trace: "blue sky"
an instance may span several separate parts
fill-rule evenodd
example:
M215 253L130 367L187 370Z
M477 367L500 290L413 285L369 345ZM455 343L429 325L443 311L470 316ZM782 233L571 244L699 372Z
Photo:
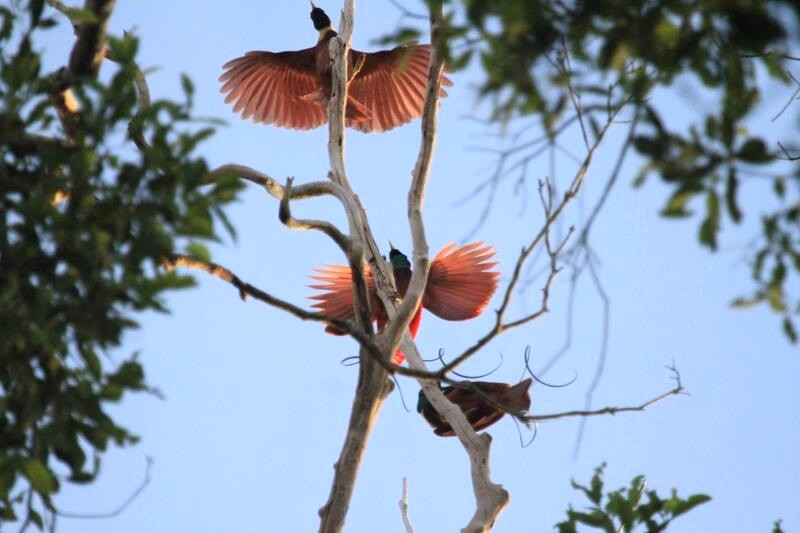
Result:
M579 455L573 456L579 420L542 423L532 446L521 448L515 424L505 419L493 427L492 474L511 494L510 505L496 523L496 532L548 531L563 518L568 504L585 505L568 481L588 481L595 467L605 461L607 488L619 488L637 474L646 474L649 487L665 494L675 486L682 495L703 491L714 500L675 522L673 531L769 531L774 520L782 517L786 531L800 529L800 511L793 488L800 470L797 398L798 352L782 337L776 317L761 308L745 312L728 309L728 301L748 291L747 245L757 231L757 213L765 209L764 181L743 186L747 218L740 228L725 224L720 253L711 255L696 244L697 220L667 222L657 216L668 191L653 179L636 192L630 186L641 161L630 160L593 231L593 246L601 261L598 272L612 304L606 368L593 400L593 407L636 405L673 387L667 366L674 362L690 395L670 398L645 412L589 419ZM358 371L339 362L358 351L352 340L325 335L320 324L304 323L254 301L242 302L233 288L198 273L198 288L169 296L170 315L143 314L140 329L129 334L112 361L139 351L151 384L163 392L164 400L148 395L130 396L112 412L142 438L140 445L106 454L98 482L88 487L67 487L55 502L66 512L100 513L115 509L141 483L147 457L154 459L149 486L121 515L109 520L59 519L60 532L240 532L316 530L345 430ZM195 80L196 114L230 121L201 149L211 165L239 162L281 179L294 175L296 183L324 179L328 169L326 128L301 133L238 120L218 91L222 64L250 50L287 50L308 47L316 40L305 0L282 4L204 0L192 2L119 2L112 17L111 32L134 31L141 39L140 66L158 68L147 76L153 98L179 98L181 72ZM467 458L455 439L436 438L414 409L418 387L411 380L399 380L409 413L395 392L386 403L368 447L345 528L346 532L403 531L397 505L403 476L408 479L410 515L417 531L453 531L465 525L474 510ZM474 148L500 145L485 127L468 118L486 111L476 103L477 70L452 75L455 85L442 103L438 144L425 205L425 223L432 254L450 242L463 240L483 207L482 198L455 206L456 201L487 177L491 156ZM214 259L255 285L282 298L307 305L309 275L317 264L343 262L335 247L318 233L289 231L278 222L276 202L251 185L229 213L239 236L212 248ZM349 179L365 205L377 240L411 251L404 202L418 146L419 122L382 134L351 133L346 140ZM533 412L542 414L581 408L598 360L602 338L602 303L586 275L578 284L571 348L545 378L552 383L578 379L566 388L532 387ZM525 347L530 345L536 370L564 344L569 271L554 284L549 316L494 341L463 368L465 373L481 373L495 367L502 353L504 365L486 380L519 381ZM498 193L497 206L473 238L496 244L504 282L519 250L542 223L533 185L526 206L507 184ZM491 317L451 324L426 313L417 342L424 355L433 356L439 348L456 355L488 330ZM624 129L613 130L588 173L583 196L568 209L562 228L585 220L612 166ZM394 29L399 16L388 0L358 4L353 46L372 51L369 40ZM659 95L675 124L691 120L691 108L710 102L706 94L687 89ZM72 43L72 30L64 23L40 41L50 70L64 63ZM344 222L339 206L329 200L294 206L297 213ZM536 307L542 278L510 309L512 318ZM575 171L572 160L558 155L555 176L561 183ZM771 116L789 95L778 90L763 106L763 117ZM531 185L551 172L547 156L530 168ZM320 3L337 22L339 4ZM580 155L582 145L576 135L567 148ZM787 113L783 126L789 130L794 117Z

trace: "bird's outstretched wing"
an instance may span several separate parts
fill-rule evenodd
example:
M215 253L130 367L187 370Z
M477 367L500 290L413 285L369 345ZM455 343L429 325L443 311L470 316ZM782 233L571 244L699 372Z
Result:
M308 286L311 288L323 291L319 294L312 295L308 298L317 301L312 306L324 314L344 320L352 319L354 315L353 286L352 272L349 266L335 265L326 265L316 269L317 274L310 277L322 283ZM364 269L370 299L374 299L375 291L375 283L369 267L365 264ZM325 328L326 332L337 335L344 335L344 332L330 325ZM377 304L370 302L373 306Z
M446 320L466 320L480 315L489 302L498 285L499 272L491 270L498 262L490 260L495 256L491 245L484 246L482 242L473 242L456 249L454 243L442 249L434 258L431 263L426 289L423 298L423 306L436 315Z
M373 113L369 119L360 121L348 120L346 126L365 132L382 132L406 123L422 114L430 59L430 45L415 45L398 46L394 49L368 53L352 50L350 59L352 68L359 69L348 86L348 95ZM452 82L443 76L442 85L451 86ZM442 90L440 94L446 96L446 92Z
M313 97L319 86L315 72L315 60L313 47L301 50L281 52L252 51L223 65L224 72L218 80L224 83L219 92L228 93L225 103L235 102L233 112L240 113L243 119L251 118L255 122L260 122L288 128L304 130L318 127L327 121L327 113L321 101Z

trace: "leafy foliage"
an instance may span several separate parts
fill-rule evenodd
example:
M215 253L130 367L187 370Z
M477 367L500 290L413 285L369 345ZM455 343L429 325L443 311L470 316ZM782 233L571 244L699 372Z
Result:
M789 0L716 0L699 3L691 0L574 1L516 0L497 2L486 0L451 0L447 26L441 30L448 38L450 67L458 69L476 60L486 75L478 93L492 103L493 119L504 125L513 120L535 119L544 138L550 143L578 121L585 135L599 132L599 124L623 104L634 109L629 143L645 160L634 184L641 185L649 175L658 175L672 190L661 213L667 217L690 217L692 204L699 206L698 242L709 250L716 251L725 222L740 223L746 215L741 192L744 183L756 188L771 181L774 193L771 212L749 214L763 218L763 231L750 249L754 295L734 301L739 306L764 302L782 316L784 331L790 340L798 340L794 320L800 313L800 267L800 146L780 144L749 132L747 126L770 80L800 90L799 78L791 74L790 65L797 64L800 4ZM678 82L695 82L718 103L716 109L697 111L697 121L679 127L670 124L670 109L659 105L655 89L674 86ZM386 40L409 40L419 33L416 27L404 26ZM539 142L528 133L510 152L519 153ZM525 173L528 161L542 151L530 150L513 168Z
M630 485L603 495L604 484L602 477L605 464L597 468L588 486L572 481L572 487L583 493L592 505L578 512L570 506L566 520L555 525L560 533L575 533L579 524L602 530L609 533L621 531L631 532L641 527L649 533L665 531L672 520L711 500L710 496L702 494L696 494L684 499L679 497L674 489L668 498L661 497L655 491L647 490L644 476L637 476L631 481Z
M159 101L139 110L135 82L137 40L130 36L109 41L109 55L116 63L104 62L104 68L113 71L106 82L82 79L72 87L80 110L60 123L53 101L55 75L43 73L33 37L55 23L41 16L44 2L34 2L16 11L0 5L0 310L0 522L17 519L17 504L26 501L28 521L42 526L42 517L32 506L29 496L36 494L49 512L62 480L56 473L67 469L70 483L92 482L98 471L101 453L112 443L126 446L137 439L106 412L109 403L118 402L126 392L148 390L143 369L135 355L120 361L114 351L126 330L136 327L133 313L146 310L164 311L163 292L192 285L192 279L162 268L162 262L181 247L196 255L208 255L201 242L216 239L215 220L226 223L221 207L234 200L239 185L229 180L201 188L208 164L194 153L197 145L214 131L210 127L196 128L190 114L191 84L185 84L186 102ZM131 140L148 138L139 150Z

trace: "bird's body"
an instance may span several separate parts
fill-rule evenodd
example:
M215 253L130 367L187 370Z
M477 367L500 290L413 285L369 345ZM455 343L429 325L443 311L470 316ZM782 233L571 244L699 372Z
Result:
M445 320L459 321L473 318L481 314L497 287L499 273L491 269L498 263L491 261L494 253L490 246L484 246L480 243L472 243L459 248L452 244L445 247L432 259L425 291L422 300L409 325L411 336L416 337L421 321L423 307ZM352 273L348 266L325 265L311 278L323 283L310 286L323 292L310 297L317 301L313 306L325 314L341 319L350 319L353 315ZM389 256L398 293L403 298L406 293L412 276L411 265L406 256L392 247ZM388 324L388 316L376 292L375 284L369 269L365 266L372 316L380 333ZM400 364L405 356L398 350L393 359L394 364ZM326 332L337 335L345 333L331 326L326 326Z
M531 401L528 390L532 382L531 378L528 378L513 386L505 383L487 382L466 382L453 386L444 386L440 388L448 399L463 411L467 420L475 431L479 431L493 424L502 418L506 412L489 403L484 395L513 412L523 412L529 409ZM452 427L436 410L420 389L418 400L417 410L433 428L436 435L446 437L455 435ZM477 389L480 393L472 389Z
M221 92L227 93L226 102L234 102L234 112L241 113L242 118L251 118L255 121L293 129L312 129L327 122L327 105L331 95L332 79L329 45L331 39L338 34L331 28L331 21L321 9L314 7L310 14L320 38L314 47L293 51L280 52L252 51L225 64ZM405 45L389 50L367 53L351 49L348 56L348 96L345 112L346 126L365 132L381 132L403 124L421 115L430 58L430 45ZM443 78L442 85L452 85L447 78Z

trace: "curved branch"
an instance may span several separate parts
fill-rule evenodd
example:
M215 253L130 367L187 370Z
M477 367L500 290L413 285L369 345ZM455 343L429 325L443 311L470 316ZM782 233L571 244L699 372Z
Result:
M280 202L279 211L279 218L281 222L291 229L302 230L314 229L322 232L329 236L346 254L350 247L350 240L344 235L332 224L326 221L310 219L296 219L292 217L289 202L292 191L293 178L289 177L287 180L284 190L284 195Z
M234 164L224 164L209 172L205 178L205 183L210 183L227 174L232 174L263 187L274 198L282 200L285 194L285 187L266 174L244 165ZM328 195L336 197L348 208L349 203L343 189L334 183L323 181L316 181L292 187L290 199L295 200L303 200Z

